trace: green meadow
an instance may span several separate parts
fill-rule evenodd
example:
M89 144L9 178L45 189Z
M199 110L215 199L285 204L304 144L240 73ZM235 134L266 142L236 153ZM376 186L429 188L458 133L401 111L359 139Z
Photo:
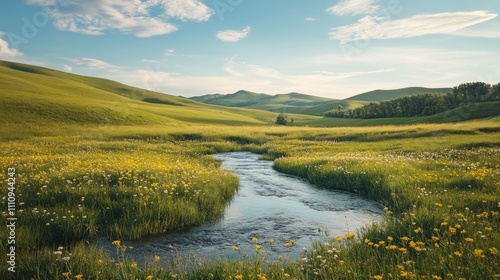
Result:
M500 275L500 134L499 102L492 102L456 109L445 114L413 118L356 120L294 115L295 122L288 126L272 125L278 114L265 111L207 105L191 100L148 91L105 80L73 75L39 67L1 62L0 67L0 180L1 211L6 224L9 217L9 182L15 194L15 244L7 243L13 231L6 227L0 227L1 279L328 279L499 279ZM134 249L123 245L129 240L137 240L219 219L238 187L238 177L220 168L220 164L211 155L215 153L244 150L259 153L264 160L273 160L275 170L305 178L319 188L348 191L379 202L385 207L384 221L341 236L330 236L325 232L326 242L318 242L306 249L298 259L270 253L271 246L295 246L294 239L282 244L254 236L255 251L241 253L237 243L233 247L242 257L236 260L204 260L196 257L165 259L152 255L141 265L127 254ZM117 249L113 256L95 244L100 237ZM7 270L11 246L15 246L15 273Z

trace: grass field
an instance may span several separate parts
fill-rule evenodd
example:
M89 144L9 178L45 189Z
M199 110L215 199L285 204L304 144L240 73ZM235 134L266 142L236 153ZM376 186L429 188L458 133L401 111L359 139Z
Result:
M14 231L7 227L0 227L1 264L0 279L327 279L499 279L500 273L500 121L497 102L476 105L425 118L362 120L336 119L297 115L293 126L272 126L276 113L212 106L180 98L137 89L110 81L73 75L42 68L2 62L0 66L0 176L3 186L0 190L2 214L6 222L9 217L9 184L14 187L16 227ZM295 246L293 239L282 245L254 236L255 252L242 252L239 260L162 259L151 255L143 267L128 256L129 249L123 242L187 228L219 218L238 187L238 178L230 172L221 170L212 153L242 150L260 153L263 159L274 160L275 170L304 177L318 187L353 192L381 203L385 206L385 222L342 236L328 236L328 242L316 243L299 258L269 255L267 248L271 246ZM117 253L115 258L94 244L95 238L104 238L115 246ZM7 271L9 255L15 245L16 273ZM7 243L12 232L15 232L15 244Z
M22 222L17 229L18 279L67 279L81 276L86 279L122 278L126 279L208 279L291 279L373 279L408 278L489 279L498 276L499 212L500 193L499 118L451 124L334 128L327 128L197 125L176 127L154 126L110 126L106 129L93 128L83 133L76 127L59 136L20 139L22 135L12 135L19 140L3 139L1 169L15 167L19 206L18 217ZM263 153L264 157L275 160L275 168L280 171L304 177L319 187L347 190L381 202L387 207L385 223L348 236L334 237L326 244L317 244L298 260L281 257L273 258L262 252L270 243L264 240L256 242L257 252L246 252L252 257L236 261L194 261L197 269L186 269L194 263L182 260L159 260L153 256L146 267L137 267L135 261L126 257L128 248L115 242L121 259L113 260L99 248L84 244L98 236L105 236L109 241L135 239L178 228L188 227L218 216L236 188L237 178L218 169L218 165L208 154L243 149ZM6 240L8 231L2 227L0 238ZM7 209L4 187L2 208ZM9 176L5 172L1 175L3 181Z

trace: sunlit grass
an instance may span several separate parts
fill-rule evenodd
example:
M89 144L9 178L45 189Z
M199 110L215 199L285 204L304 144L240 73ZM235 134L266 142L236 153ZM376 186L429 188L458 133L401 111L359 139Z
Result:
M90 126L85 129L74 126L55 128L53 136L47 136L42 129L38 138L13 129L0 143L1 152L0 165L2 170L14 166L17 170L18 219L22 221L17 230L18 279L315 279L494 279L498 277L499 247L500 158L498 121L494 119L456 124L369 127L363 128L321 128L195 125L161 126ZM343 236L332 236L303 251L299 260L272 254L272 246L295 246L291 240L283 243L256 239L256 251L240 252L238 244L234 244L241 258L237 260L161 259L150 256L143 266L127 256L131 249L115 242L117 254L113 256L90 244L99 236L112 241L136 239L194 225L219 217L236 189L238 180L234 175L219 169L219 164L209 154L244 149L262 153L264 158L273 159L277 170L306 178L319 187L350 191L380 202L386 207L386 222ZM6 189L2 188L2 212L6 208ZM0 231L1 240L6 240L7 231L4 226ZM7 175L3 172L0 178L3 182ZM6 264L5 253L0 260ZM4 241L0 247L6 250Z

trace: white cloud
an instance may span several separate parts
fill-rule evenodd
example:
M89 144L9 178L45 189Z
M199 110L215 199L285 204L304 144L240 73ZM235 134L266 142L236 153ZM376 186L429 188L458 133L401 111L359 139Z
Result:
M306 16L305 21L313 22L318 20L317 19L312 17L307 17Z
M138 37L148 37L158 35L167 34L176 31L178 27L168 22L171 19L177 19L185 21L206 21L213 15L213 11L198 0L135 0L129 1L107 0L78 0L68 1L46 0L26 0L30 4L37 5L43 7L53 21L55 27L62 30L92 35L98 35L102 34L107 30L118 30L123 33L132 34Z
M9 59L16 57L22 56L24 54L15 49L10 48L8 42L2 39L2 36L5 34L2 32L0 32L0 58Z
M206 21L214 14L213 10L202 3L198 0L165 0L161 1L165 9L167 15L181 20L202 21Z
M395 69L387 75L379 74L375 80L369 75L363 76L359 81L373 89L379 88L393 88L413 86L438 87L445 87L454 86L467 81L479 80L484 81L493 79L486 79L485 77L493 76L498 67L494 67L492 62L499 61L500 55L491 51L479 50L455 49L423 47L370 47L346 59L342 54L331 54L319 55L310 64L326 69L343 69L354 72L360 69L369 69L376 65L383 69ZM385 83L384 87L376 83ZM489 65L484 67L478 65Z
M378 0L342 0L341 2L334 6L327 9L326 11L331 14L336 15L345 15L352 14L350 15L365 14L370 14L374 13L380 9L381 7L373 4Z
M393 69L377 69L379 70L368 71L364 71L344 72L337 72L321 71L317 71L314 73L336 80L346 79L355 77L360 76L373 74L382 73L392 72L395 70Z
M461 12L417 15L409 18L394 20L389 20L381 17L367 16L361 19L355 24L334 28L329 34L330 38L337 39L344 43L357 40L383 39L415 37L430 34L451 34L466 27L490 20L498 15L484 11L474 11L472 12Z
M453 32L450 34L457 36L472 37L487 38L496 39L500 38L500 24L497 20L497 22L488 26L473 26Z
M246 37L250 31L252 29L248 26L240 30L231 30L219 31L216 36L220 40L226 42L236 42Z
M173 49L167 49L165 52L165 56L175 56L175 50Z
M89 58L81 57L83 58L75 59L69 59L71 62L77 65L84 66L95 70L112 69L117 69L121 67L117 66L116 66L103 61L97 59Z
M492 54L486 51L466 50L443 49L410 47L391 47L377 48L373 47L352 55L348 58L339 54L332 54L320 55L311 61L311 64L325 66L336 66L344 68L349 65L356 67L374 65L381 65L391 68L399 68L403 66L414 68L439 68L447 69L451 68L455 69L461 65L466 65L474 61L483 63L487 60L492 58Z
M70 66L66 64L65 65L64 63L63 68L66 72L72 72L73 70L74 69Z

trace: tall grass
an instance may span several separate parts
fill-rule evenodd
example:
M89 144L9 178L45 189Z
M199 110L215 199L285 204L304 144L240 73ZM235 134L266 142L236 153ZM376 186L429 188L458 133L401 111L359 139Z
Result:
M81 241L90 241L99 236L111 239L137 239L199 224L220 217L238 186L238 178L232 174L218 168L219 163L206 154L216 150L234 150L234 144L209 143L205 146L198 143L181 143L133 140L121 141L82 141L69 138L42 138L29 140L0 143L2 154L0 161L0 179L3 183L7 177L6 169L13 166L16 170L16 216L19 221L16 231L16 249L19 259L26 259L26 266L34 265L28 256L41 252L47 248L62 246L66 247ZM2 214L7 217L7 187L0 190ZM0 231L0 240L7 240L9 232L5 226ZM4 264L8 258L4 253L0 258Z

